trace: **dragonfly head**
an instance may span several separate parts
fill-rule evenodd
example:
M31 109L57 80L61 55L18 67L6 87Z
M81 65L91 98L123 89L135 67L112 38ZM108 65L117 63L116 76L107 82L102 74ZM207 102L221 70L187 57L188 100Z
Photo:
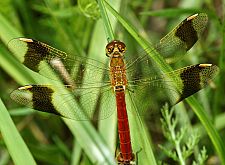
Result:
M119 56L123 57L125 52L126 52L126 45L122 42L118 40L113 40L113 41L107 44L106 49L106 56L109 57L119 57Z

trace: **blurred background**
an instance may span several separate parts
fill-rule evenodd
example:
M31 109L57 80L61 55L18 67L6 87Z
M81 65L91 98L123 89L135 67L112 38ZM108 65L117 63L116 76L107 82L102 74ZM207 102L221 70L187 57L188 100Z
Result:
M105 57L105 46L107 43L97 2L92 0L31 0L27 1L23 0L5 0L0 2L0 96L19 132L25 142L37 164L94 164L95 160L88 151L88 149L80 146L87 145L88 141L77 140L78 136L74 136L67 124L57 116L50 115L36 112L15 103L9 96L12 91L20 86L36 83L31 72L28 74L26 69L22 66L8 49L7 45L10 40L14 38L21 37L32 38L47 43L52 46L68 53L84 56L89 56L92 51L95 56L93 57L102 62ZM172 65L174 69L198 63L213 63L220 67L220 73L212 84L206 89L195 95L221 137L225 137L225 116L224 112L225 106L224 98L225 94L224 86L225 82L224 74L225 34L224 12L225 2L221 0L196 1L192 0L135 0L131 1L127 0L123 1L111 2L111 5L136 28L138 33L154 45L180 22L187 17L195 13L202 12L207 13L209 20L206 29L196 45L178 62ZM205 146L208 157L203 164L220 164L216 150L209 137L196 116L189 106L184 101L184 104L179 104L176 108L182 110L174 112L178 118L184 117L183 121L179 121L178 128L182 128L187 122L191 129L199 133L195 148L186 161L186 164L192 164L193 160L196 160L201 149ZM154 105L152 112L145 116L143 120L145 124L147 134L153 150L156 161L171 164L180 164L167 155L159 145L165 146L173 151L173 146L164 135L162 130L160 109L163 105ZM94 123L95 128L99 131L100 139L104 145L109 147L111 152L112 157L119 142L117 141L116 120L112 117L112 126L107 127L102 120L102 124ZM110 15L113 25L116 38L124 40L128 47L129 54L135 54L139 47L132 37L128 33L116 20L116 18ZM4 138L0 135L0 164L14 164L7 148L4 143ZM105 135L110 129L113 132Z

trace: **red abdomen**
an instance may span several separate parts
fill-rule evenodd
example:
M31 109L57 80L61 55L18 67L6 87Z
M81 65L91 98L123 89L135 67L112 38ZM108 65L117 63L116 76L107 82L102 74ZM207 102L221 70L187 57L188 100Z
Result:
M122 92L116 92L116 98L117 108L118 124L118 128L120 143L120 148L122 156L122 160L125 161L131 161L133 158L133 156L131 144L130 133L128 119L126 108L125 98L125 94L123 90Z

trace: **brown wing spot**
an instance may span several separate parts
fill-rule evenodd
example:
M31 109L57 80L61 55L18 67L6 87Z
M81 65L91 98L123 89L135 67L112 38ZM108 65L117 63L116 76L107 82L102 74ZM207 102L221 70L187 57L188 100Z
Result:
M183 83L183 87L180 98L176 103L177 103L188 97L197 92L202 88L201 86L201 82L200 73L203 68L198 65L194 65L196 66L192 66L184 70L180 75L180 77Z
M219 71L219 69L216 65L210 64L198 64L196 65L190 66L186 68L180 73L180 77L182 81L183 85L183 87L181 91L181 95L177 102L175 103L177 103L188 97L193 94L206 87L210 80L211 80L216 76Z
M49 54L49 48L48 50L47 45L35 40L23 38L20 38L20 40L27 43L27 47L28 47L26 54L25 53L23 64L30 69L37 72L39 71L38 69L40 62L44 60Z
M192 21L195 17L191 17L192 18L191 20L190 17L187 17L190 18L183 21L181 25L177 30L175 34L175 36L179 37L179 39L183 41L186 45L186 51L187 51L197 42L198 38L197 32L196 31L193 26Z
M52 102L52 94L55 92L52 89L46 86L43 86L33 85L32 88L27 88L31 93L32 91L33 97L32 99L33 103L33 108L38 110L40 111L52 113L62 116L61 115L55 108Z

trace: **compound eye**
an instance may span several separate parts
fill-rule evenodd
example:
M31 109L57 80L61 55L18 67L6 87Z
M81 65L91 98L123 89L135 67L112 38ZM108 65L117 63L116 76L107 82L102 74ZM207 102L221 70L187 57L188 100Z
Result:
M112 45L111 47L106 47L106 56L108 56L109 57L113 50L113 49Z
M110 47L107 49L108 53L112 53L113 49L112 45L111 47Z
M124 49L126 48L120 45L119 47L120 51L124 53L126 49Z

